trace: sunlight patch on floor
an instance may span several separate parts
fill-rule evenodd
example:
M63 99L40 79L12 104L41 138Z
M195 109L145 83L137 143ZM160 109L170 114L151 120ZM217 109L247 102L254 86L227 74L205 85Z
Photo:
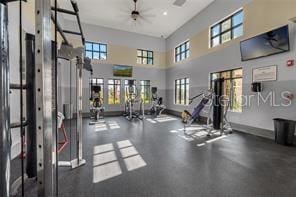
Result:
M145 119L151 123L156 124L157 122L149 118Z
M93 183L98 183L109 179L120 175L122 174L122 170L121 169L118 161L115 161L115 162L104 164L106 165L96 166L94 167L93 172Z
M138 151L134 148L136 147L130 146L132 147L128 147L126 148L120 149L120 152L123 158L135 155L139 154L138 153Z
M114 148L113 144L109 143L109 144L100 145L96 146L94 146L94 151L93 149L94 154L99 154L104 152L113 151L114 149Z
M111 130L114 129L119 129L120 128L119 124L115 121L109 121L108 123Z
M102 153L100 154L94 155L93 160L93 166L96 166L112 162L117 160L117 158L115 154L115 151L111 151L111 152Z
M143 167L147 165L146 163L140 155L136 155L136 156L129 157L125 159L124 160L126 166L128 171L132 171Z
M117 142L117 144L118 148L122 148L132 146L132 142L131 144L130 140L123 140L125 141L121 141Z
M151 123L155 124L157 123L168 122L177 120L177 118L172 117L164 115L162 115L162 116L151 119L152 118L147 118L146 120Z
M126 171L132 171L146 166L147 164L139 153L133 145L130 140L122 140L124 141L119 141L115 143L111 143L100 145L94 146L93 151L93 183L98 183L112 178L121 175L123 172L122 168ZM120 166L122 160L124 166ZM117 156L118 153L120 153L120 156Z
M119 124L115 121L97 121L99 122L95 122L92 124L94 127L94 131L97 132L106 131L111 130L120 129L120 128Z
M197 147L201 147L207 144L213 143L213 142L221 140L229 136L225 135L222 135L222 136L211 139L208 140L202 143L197 144Z

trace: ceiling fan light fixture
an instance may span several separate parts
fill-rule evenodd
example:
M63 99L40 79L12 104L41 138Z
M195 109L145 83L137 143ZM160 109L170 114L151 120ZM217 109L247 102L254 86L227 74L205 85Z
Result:
M136 21L138 18L140 14L138 11L132 11L131 15L132 19Z

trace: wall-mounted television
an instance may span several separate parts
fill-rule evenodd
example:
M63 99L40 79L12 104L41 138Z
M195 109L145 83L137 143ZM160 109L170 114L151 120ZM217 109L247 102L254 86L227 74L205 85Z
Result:
M132 77L133 69L133 67L131 66L118 65L114 65L113 68L113 76L118 77Z
M246 61L272 55L286 52L290 50L289 39L289 30L288 25L281 27L273 30L266 33L261 34L252 38L240 42L241 57L242 61Z

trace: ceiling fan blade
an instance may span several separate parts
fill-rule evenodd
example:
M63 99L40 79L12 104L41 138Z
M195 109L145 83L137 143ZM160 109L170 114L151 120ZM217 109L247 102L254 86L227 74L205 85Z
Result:
M157 16L154 14L139 14L143 17L149 18L153 18Z
M130 15L124 14L119 14L121 15L117 15L114 17L119 18L130 18Z
M144 18L141 14L139 17L139 19L146 22L150 24L152 24L152 22L145 17Z
M140 13L145 13L150 12L154 9L152 8L140 8L138 9Z

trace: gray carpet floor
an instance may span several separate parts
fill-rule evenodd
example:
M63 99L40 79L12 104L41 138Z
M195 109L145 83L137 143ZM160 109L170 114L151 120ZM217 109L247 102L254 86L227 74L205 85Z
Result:
M59 168L59 196L66 197L92 197L96 196L101 197L188 197L197 196L224 197L277 196L296 196L296 148L277 145L271 140L236 132L222 137L218 135L210 138L203 133L184 136L180 120L174 117L166 117L159 119L148 119L144 121L134 121L130 122L122 117L105 118L106 124L90 125L88 119L83 120L83 156L87 164L77 169ZM71 146L72 158L75 158L75 125L72 121L72 141ZM60 155L60 160L70 160L70 144ZM27 185L26 196L34 196L35 190ZM69 122L66 122L68 136L70 135Z

